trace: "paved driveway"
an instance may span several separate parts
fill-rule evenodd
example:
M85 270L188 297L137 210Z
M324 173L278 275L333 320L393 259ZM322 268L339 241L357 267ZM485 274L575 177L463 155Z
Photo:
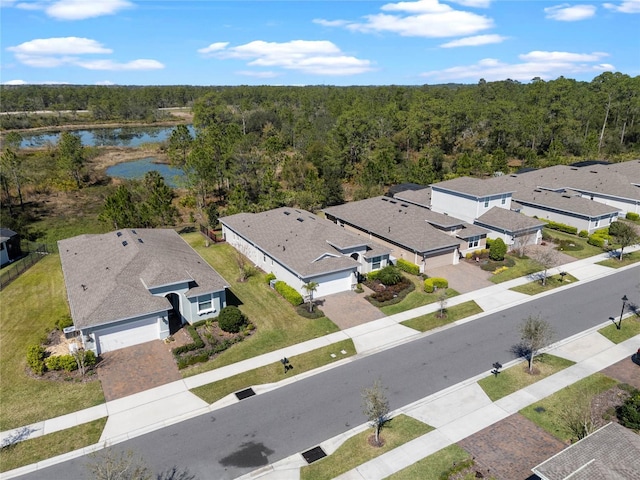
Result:
M330 295L316 300L316 302L325 315L330 319L342 330L385 317L386 315L367 301L364 297L372 291L357 293L350 291Z
M102 354L102 359L97 368L98 377L101 381L104 394L107 401L113 400L137 393L178 380L182 378L170 349L178 345L172 343L168 345L159 340L149 342L109 352Z
M495 285L488 280L492 273L484 271L478 266L467 262L463 260L459 264L427 269L426 273L431 277L442 277L447 279L449 283L449 287L457 291L462 294L493 285Z

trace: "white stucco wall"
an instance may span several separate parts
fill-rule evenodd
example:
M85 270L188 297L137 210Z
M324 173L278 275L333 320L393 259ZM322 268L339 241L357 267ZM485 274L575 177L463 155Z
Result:
M588 192L581 192L581 196L603 204L612 206L621 210L622 211L621 215L624 216L627 212L638 213L640 214L640 200L633 200L617 199L612 197L596 194L592 194Z
M602 216L596 219L581 218L576 216L548 210L529 205L522 204L521 213L529 216L561 223L575 227L580 231L585 229L590 233L596 230L608 227L612 221L616 220L618 214L614 213L608 215Z
M216 292L212 294L204 294L197 297L187 298L185 294L189 291L188 284L184 283L149 289L151 293L156 296L165 297L173 292L178 295L180 306L180 313L182 316L182 323L187 323L191 324L203 320L217 317L221 309L226 306L226 295L224 291ZM212 301L213 309L209 311L200 313L198 311L198 298L208 296L212 297Z
M481 198L470 197L438 190L436 186L432 186L431 210L438 213L443 213L470 223L494 207L510 209L511 205L511 194L506 194L492 195Z

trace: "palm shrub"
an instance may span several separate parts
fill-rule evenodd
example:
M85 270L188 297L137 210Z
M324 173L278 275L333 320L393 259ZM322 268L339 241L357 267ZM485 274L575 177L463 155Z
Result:
M237 333L246 325L247 321L245 316L237 306L225 306L220 312L218 318L218 326L224 331L230 333Z
M380 270L376 276L379 281L386 286L398 284L402 278L402 274L398 268L392 265L388 265Z

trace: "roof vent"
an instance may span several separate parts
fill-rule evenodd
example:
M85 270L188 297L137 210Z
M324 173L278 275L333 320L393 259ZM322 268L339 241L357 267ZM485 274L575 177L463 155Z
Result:
M542 190L538 189L534 189L534 192L542 193Z
M298 217L297 220L298 221L302 223L303 221L304 223L304 219L302 217Z
M116 233L117 237L118 237L122 236L122 232L119 231Z
M143 243L144 243L142 239L140 238L138 238L138 242L142 244Z
M574 171L576 171L579 169L576 167L571 167L570 169Z
M128 242L126 241L122 241L122 245L126 247L128 244Z
M594 170L591 170L590 173L592 173L597 174L598 172Z
M131 230L131 232L135 235L137 235L137 232L135 230Z
M408 205L403 203L400 205L403 207L408 207Z
M290 216L290 212L286 211L283 212L283 213L288 216L289 214Z
M386 202L389 200L385 197L382 197L381 200Z
M391 200L390 199L390 203L395 204L397 203L397 201Z

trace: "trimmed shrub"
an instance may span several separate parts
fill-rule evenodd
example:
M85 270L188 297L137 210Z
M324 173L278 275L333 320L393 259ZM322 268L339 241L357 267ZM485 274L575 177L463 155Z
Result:
M200 348L204 347L204 343L197 331L195 327L192 325L186 325L185 328L192 338L194 342L195 348Z
M301 294L297 292L294 288L290 286L283 281L277 281L274 288L282 297L294 306L297 306L303 303L303 298Z
M580 230L580 232L578 234L579 237L583 238L587 238L589 235L587 230Z
M27 349L26 357L28 366L32 369L32 371L38 375L42 375L46 371L45 356L46 353L44 348L40 345L30 345Z
M69 315L64 315L66 316L61 317L57 320L56 321L55 325L57 329L61 331L65 328L69 327L73 325L73 321Z
M66 355L52 356L47 358L45 362L48 370L55 370L53 371L64 370L70 372L75 370L78 368L77 363L74 357L70 355Z
M401 275L400 270L392 265L388 265L382 269L378 272L377 279L383 284L387 286L395 285L401 281L402 277L402 273Z
M629 428L637 430L640 429L640 390L634 390L631 394L620 407L617 408L616 414L621 424Z
M91 368L96 365L97 361L97 357L93 351L91 350L86 350L85 353L85 367L87 368Z
M445 278L433 277L425 280L424 283L424 289L426 293L433 293L436 289L441 288L448 288L448 282Z
M504 258L507 252L507 246L501 238L496 238L491 244L489 255L490 259L496 261L500 261L504 260Z
M247 321L245 316L237 306L225 306L220 312L218 318L218 325L223 331L231 333L237 333L246 325Z
M640 220L640 214L632 212L627 212L625 216L625 218L632 221L636 221Z
M603 248L608 245L609 237L608 233L608 229L602 229L596 231L588 237L587 243L598 247Z
M621 230L621 229L625 228L624 225L627 225L622 222L620 222L616 221L611 224L608 229L608 233L609 235L614 237L618 236Z
M493 239L489 238L486 238L486 248L490 250L492 242L493 242Z
M276 277L274 273L270 273L265 276L265 282L268 284L270 284L271 281L276 279Z
M397 260L396 266L401 270L407 273L415 275L419 275L420 271L419 266L413 263L408 261L401 258Z
M548 221L546 225L546 227L551 229L560 231L566 233L573 234L577 234L578 230L577 227L575 227L561 223L552 221Z

